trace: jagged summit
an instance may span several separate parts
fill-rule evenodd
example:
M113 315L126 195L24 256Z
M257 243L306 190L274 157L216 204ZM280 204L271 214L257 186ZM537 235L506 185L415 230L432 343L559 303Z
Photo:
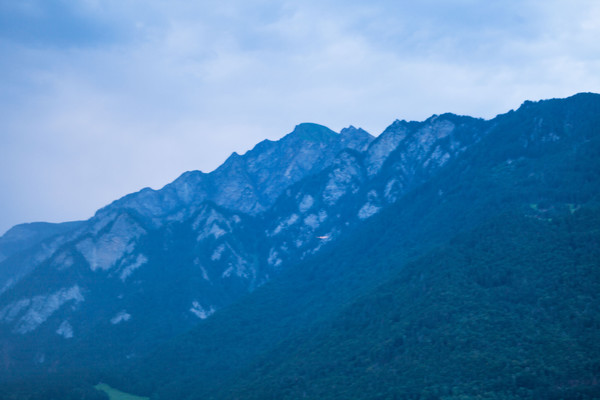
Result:
M344 135L345 134L353 134L361 132L367 132L360 128L361 127L357 128L355 126L351 125L350 125L347 127L341 129L340 134Z
M386 127L380 136L385 135L387 132L394 131L401 129L405 129L412 123L403 119L403 120L396 119L393 123Z
M375 138L369 133L361 128L357 128L351 125L349 127L343 128L340 132L341 140L345 147L353 149L360 151L365 151Z
M372 146L368 160L374 162L372 168L378 169L382 159L408 135L421 135L425 141L432 135L436 137L444 136L455 126L484 119L446 113L439 115L434 114L424 121L395 120L376 139L363 129L352 126L345 128L338 134L325 126L314 123L300 123L291 132L278 141L264 140L242 155L234 153L219 167L213 172L190 171L183 174L173 182L159 190L145 189L122 198L99 210L97 214L103 214L116 208L134 209L143 216L153 218L165 216L182 208L210 200L222 206L254 214L260 213L270 207L286 186L330 165L331 159L340 151L346 148L363 151ZM565 99L554 99L537 102L526 101L518 110L524 112L532 107L553 102L593 107L600 95L593 93L580 93ZM221 185L221 181L230 181L225 185Z
M346 148L363 151L374 138L361 129L352 135L341 135L322 125L311 123L303 123L296 126L293 131L277 141L264 140L242 155L235 152L218 168L207 174L197 171L191 171L183 174L173 182L158 190L144 190L125 196L99 211L96 215L105 215L117 209L133 209L143 217L156 219L185 209L189 210L205 201L212 201L219 206L255 215L269 208L286 187L310 174L315 173L329 166L336 154Z

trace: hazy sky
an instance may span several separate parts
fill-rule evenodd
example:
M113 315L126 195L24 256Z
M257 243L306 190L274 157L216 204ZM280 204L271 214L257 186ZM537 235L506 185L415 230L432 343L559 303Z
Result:
M450 112L488 118L517 107L525 100L568 96L581 91L600 92L600 6L599 0L503 0L347 1L306 0L302 1L54 0L0 0L0 234L16 223L38 221L62 221L88 218L100 207L121 196L148 186L158 189L187 170L213 171L233 150L242 153L264 138L279 139L300 122L318 122L337 131L351 123L376 135L396 119L421 120L433 114Z

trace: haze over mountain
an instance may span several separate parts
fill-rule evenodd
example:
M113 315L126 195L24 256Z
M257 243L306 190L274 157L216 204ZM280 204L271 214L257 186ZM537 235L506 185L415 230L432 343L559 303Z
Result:
M584 93L567 98L524 103L519 109L487 120L449 114L435 115L422 122L395 121L376 138L352 125L338 133L317 124L301 124L279 141L263 141L242 156L235 153L213 172L188 171L160 190L145 189L116 200L84 222L17 225L0 239L0 380L12 398L52 398L53 393L99 395L89 388L100 380L129 391L158 398L432 398L456 399L484 396L500 398L592 398L599 395L600 350L592 339L600 334L598 226L600 204L600 94ZM31 381L45 382L35 389L27 388Z

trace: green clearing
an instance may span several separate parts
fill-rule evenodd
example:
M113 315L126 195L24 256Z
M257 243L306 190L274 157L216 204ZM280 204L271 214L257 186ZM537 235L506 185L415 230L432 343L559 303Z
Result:
M108 395L110 400L149 400L149 398L147 397L138 396L126 393L113 388L105 383L100 383L94 386L96 389L104 392Z

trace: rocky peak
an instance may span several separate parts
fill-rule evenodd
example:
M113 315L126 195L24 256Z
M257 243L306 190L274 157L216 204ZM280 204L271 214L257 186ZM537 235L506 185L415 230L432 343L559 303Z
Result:
M283 140L288 140L292 139L297 140L299 139L307 141L326 142L330 142L336 140L337 134L330 129L324 126L318 124L312 123L301 123L296 126L292 132L284 137Z
M233 152L219 168L225 168L225 169L229 168L234 165L240 165L242 162L242 156L240 156L237 152Z
M369 145L375 138L366 131L361 128L357 128L351 125L349 127L343 128L340 132L342 147L347 148L353 149L361 152L365 151Z
M382 133L381 135L390 134L388 133L396 131L401 130L406 130L411 124L412 123L405 120L402 120L396 119L393 123L388 126Z
M387 128L386 128L382 134L370 144L366 154L365 163L368 175L373 176L379 172L383 164L388 157L406 137L409 131L409 124L405 121L397 120Z
M184 173L178 178L173 182L164 188L171 188L176 196L176 197L180 199L185 203L190 203L194 201L195 195L195 188L199 187L203 182L207 174L200 171L189 171Z
M367 136L372 137L368 132L359 127L359 128L354 127L353 125L349 125L349 126L344 128L340 131L340 135L343 137L360 136Z
M337 153L346 148L363 151L367 148L373 137L363 130L352 127L339 134L322 125L311 123L303 123L296 126L293 131L278 141L265 140L243 155L233 153L219 168L208 174L197 171L186 172L175 181L159 190L146 189L124 197L102 210L102 214L116 208L133 209L142 216L154 219L162 217L208 200L226 208L251 214L257 214L269 208L285 188L312 173L316 173L329 166Z

